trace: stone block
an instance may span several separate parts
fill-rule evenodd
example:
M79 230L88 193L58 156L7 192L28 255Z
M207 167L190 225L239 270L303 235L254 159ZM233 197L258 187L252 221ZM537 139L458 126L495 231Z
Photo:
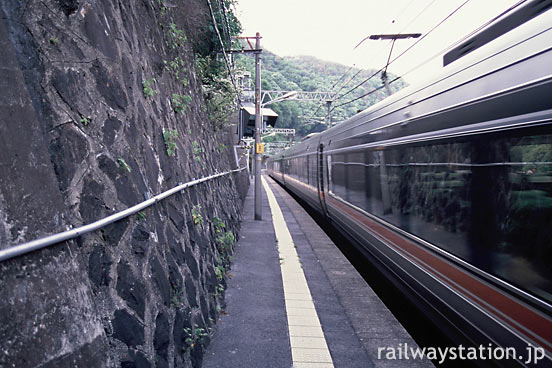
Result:
M141 323L134 317L125 310L118 310L114 312L114 317L112 321L113 329L113 337L121 341L131 347L136 347L144 344L144 329Z

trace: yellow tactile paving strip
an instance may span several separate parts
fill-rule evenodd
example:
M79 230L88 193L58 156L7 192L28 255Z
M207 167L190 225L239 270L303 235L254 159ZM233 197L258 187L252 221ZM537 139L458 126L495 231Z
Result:
M293 368L334 368L333 363L310 292L296 249L280 208L273 193L263 177L262 182L265 189L272 214L273 224L277 238L285 300L293 364Z

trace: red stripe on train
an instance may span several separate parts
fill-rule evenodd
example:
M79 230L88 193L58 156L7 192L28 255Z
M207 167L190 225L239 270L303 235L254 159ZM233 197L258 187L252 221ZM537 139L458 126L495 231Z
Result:
M373 220L335 199L330 196L326 196L326 201L330 200L334 206L352 217L356 222L372 231L389 242L391 246L408 256L417 258L419 264L452 287L472 300L474 295L478 298L502 313L512 320L531 331L531 336L525 331L515 328L520 332L530 338L537 340L549 350L552 350L552 322L506 295L499 292L472 276L462 271L412 242ZM477 303L496 317L511 325L511 321L509 321L503 316L490 309L485 304ZM442 278L444 276L454 283ZM468 295L467 291L473 295Z

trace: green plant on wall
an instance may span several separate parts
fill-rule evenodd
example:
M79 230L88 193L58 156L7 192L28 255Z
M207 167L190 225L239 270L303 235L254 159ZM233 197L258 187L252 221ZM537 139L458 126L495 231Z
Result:
M172 286L171 291L171 295L172 293L171 300L171 308L179 308L183 303L184 293L181 287L176 288Z
M222 261L223 260L219 259L219 262L215 268L215 273L217 280L222 281L224 278L226 271L226 269L222 263Z
M165 70L175 77L175 79L181 83L183 87L186 87L188 83L186 75L186 69L184 60L177 56L172 60L168 62L164 59Z
M224 283L224 279L226 275L227 271L229 267L229 261L227 255L220 255L217 259L217 264L214 269L215 275L218 281L216 287L215 285L214 297L216 297L225 290Z
M145 220L147 216L146 216L145 212L141 211L137 213L136 213L135 217L137 221L143 221Z
M150 98L154 96L160 92L152 87L152 85L157 82L155 78L150 79L152 80L147 80L143 81L143 91L144 95L146 98Z
M199 204L195 205L194 205L192 209L192 217L194 225L198 225L202 223L203 219L203 217L201 214L201 205Z
M170 9L165 3L164 0L158 0L158 3L160 8L160 12L161 16L165 15Z
M187 68L195 67L195 72L201 79L205 101L201 108L206 111L215 129L222 128L236 110L237 94L229 76L225 60L221 57L223 50L231 49L240 42L233 38L241 34L242 27L235 13L235 6L238 0L229 0L211 1L214 20L207 18L207 23L202 31L201 37L189 38L176 20L175 16L180 4L166 0L156 0L161 17L160 25L163 31L166 44L170 54L164 62L166 71L170 72L185 88L188 83ZM171 101L175 111L184 113L186 106L190 103L189 96L175 93ZM194 59L194 65L190 65L189 60L180 55L189 54L190 47L193 51Z
M190 96L185 94L186 95L181 95L177 93L173 93L172 96L172 102L173 108L176 113L184 113L185 110L188 105L191 101L192 100Z
M120 168L125 172L129 173L132 171L131 168L122 157L119 157L117 160L118 163Z
M213 295L215 298L221 294L224 290L225 289L223 284L222 283L218 283L215 288L215 291Z
M215 216L212 222L215 227L215 230L217 234L223 232L226 226L223 221L219 218Z
M177 146L175 141L178 137L178 133L176 129L170 129L166 130L163 130L163 136L166 149L168 156L174 156L176 151Z
M227 232L218 236L216 240L221 249L227 253L231 252L235 243L235 237L233 233L228 231Z
M237 92L225 68L208 58L197 54L195 56L195 66L200 76L203 86L203 93L206 104L206 111L209 119L216 130L226 127L230 116L236 111Z
M207 114L215 130L225 127L231 116L236 110L237 92L229 75L225 59L220 57L223 50L240 48L239 41L233 38L241 34L242 28L240 23L234 12L236 0L223 0L218 2L211 1L214 17L205 38L199 42L192 43L195 59L194 65L203 85L203 93L207 108ZM217 28L222 35L222 44L217 33Z
M80 121L84 126L88 126L90 122L89 118L87 116L81 115Z
M195 160L199 163L201 163L201 156L204 152L204 150L197 141L193 141L192 143L192 147Z
M226 231L226 226L222 220L215 216L212 221L217 235L216 240L217 249L218 253L216 266L214 268L214 272L218 282L215 288L213 295L215 298L223 292L225 288L224 279L230 267L232 260L232 254L235 242L235 237L233 233L229 231Z
M176 49L180 47L183 47L186 41L186 37L185 32L177 27L175 23L170 23L168 26L166 33L167 35L169 47L172 49Z
M201 105L202 110L206 110L207 114L215 129L220 129L226 125L231 115L236 111L237 93L229 75L224 59L220 57L223 50L232 49L235 43L240 43L233 38L240 35L242 30L241 24L235 14L235 8L236 0L229 0L211 1L214 19L209 21L200 38L187 38L185 33L174 21L172 13L175 5L168 6L168 1L158 0L158 4L161 18L166 20L160 23L164 33L165 41L171 54L164 62L166 68L185 88L188 83L187 68L191 67L181 55L189 52L189 47L193 49L195 72L200 77L203 88L203 93L206 104ZM171 101L175 112L184 112L190 101L189 96L175 93ZM220 33L222 37L222 43L219 37Z
M194 324L193 328L184 328L183 330L186 337L185 340L186 346L183 347L184 352L191 350L195 347L198 343L202 345L205 344L205 338L209 335L206 329L198 326L199 325Z
M231 261L231 255L234 247L235 241L235 237L233 233L229 231L224 232L222 230L217 237L216 240L217 245L217 249L224 264L229 265Z

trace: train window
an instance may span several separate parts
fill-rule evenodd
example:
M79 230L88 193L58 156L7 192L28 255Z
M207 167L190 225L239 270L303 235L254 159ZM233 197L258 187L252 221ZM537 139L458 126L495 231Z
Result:
M292 171L291 169L292 177L294 177L296 179L298 179L299 166L298 165L299 163L297 158L294 158L290 161L292 161Z
M301 179L304 183L308 183L308 156L304 156L300 158L301 162L301 167L302 169L300 173Z
M346 155L347 159L345 167L346 175L346 183L347 197L349 202L359 207L363 207L366 201L365 192L365 175L364 152L353 152Z
M487 135L465 138L460 141L418 145L408 145L385 150L368 150L360 154L341 154L332 156L332 193L421 238L446 250L484 270L552 302L552 160L552 134L530 136ZM360 196L362 182L364 187L364 199Z
M347 201L346 186L346 154L337 154L331 156L331 175L330 186L329 191L333 194Z
M303 182L307 182L307 174L306 176L307 170L307 156L304 156L296 158L297 162L297 178Z
M380 150L365 152L365 163L367 171L365 174L366 188L366 209L379 216L387 215L392 212L390 205L390 198L388 178L386 159L387 152Z
M293 177L293 168L292 159L286 159L285 162L285 171L286 175Z
M340 154L332 155L331 164L332 162L331 172L332 174L331 179L330 192L335 195L359 207L364 208L366 204L365 185L365 178L366 166L364 160L364 152L359 151L345 154Z
M309 166L310 157L308 155L303 158L304 160L304 169L303 173L304 179L303 181L308 184L309 182L309 172L308 172L310 167Z
M309 183L310 185L315 187L317 186L318 164L318 156L317 154L313 154L309 156L308 157L308 166Z

